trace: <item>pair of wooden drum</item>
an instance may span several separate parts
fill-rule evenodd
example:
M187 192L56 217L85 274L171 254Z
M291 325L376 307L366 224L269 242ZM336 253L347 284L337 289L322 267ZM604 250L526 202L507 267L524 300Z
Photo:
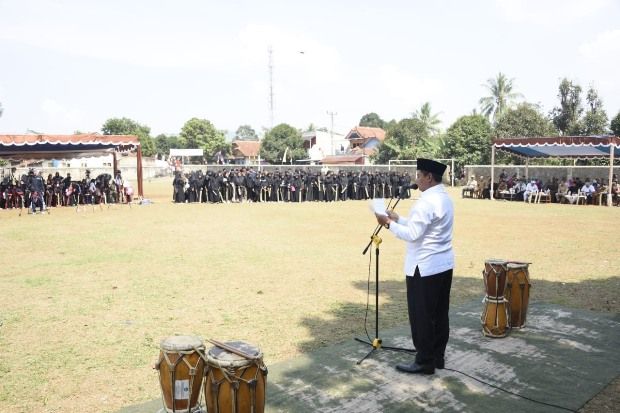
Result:
M495 259L485 260L485 268L483 272L486 294L483 301L484 309L481 318L483 335L490 337L505 337L512 328L521 328L525 326L527 312L529 301L529 294L531 286L529 276L528 263L507 261Z
M264 413L267 368L264 364L261 351L253 345L239 341L234 341L217 344L205 353L205 346L200 338L193 336L172 336L161 341L159 360L156 367L159 371L163 405L167 413L198 413L203 411L200 405L200 393L203 389L207 413Z

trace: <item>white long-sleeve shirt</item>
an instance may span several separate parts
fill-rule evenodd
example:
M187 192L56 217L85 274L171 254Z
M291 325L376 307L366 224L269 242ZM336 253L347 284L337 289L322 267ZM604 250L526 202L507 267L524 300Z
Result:
M398 238L406 241L406 254L404 266L404 271L407 276L413 276L417 265L421 276L429 276L452 269L454 265L454 254L452 248L453 214L453 205L443 185L439 184L423 191L420 198L413 206L407 218L399 217L398 222L390 223L390 231Z

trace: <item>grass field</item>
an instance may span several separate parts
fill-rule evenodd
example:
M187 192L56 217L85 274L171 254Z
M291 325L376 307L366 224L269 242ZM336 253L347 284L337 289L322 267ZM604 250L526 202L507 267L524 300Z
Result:
M263 204L177 205L170 203L172 186L169 178L145 183L145 194L156 202L149 206L121 206L77 212L68 208L53 210L51 215L17 216L16 211L0 211L0 290L4 294L0 307L0 412L113 412L123 406L159 397L158 376L151 366L158 356L160 339L177 332L222 340L240 339L261 345L268 365L316 348L362 335L369 270L368 256L360 255L376 223L365 201L328 204ZM536 205L460 198L459 189L450 190L456 205L454 243L456 262L452 299L454 305L485 295L480 271L486 258L501 258L531 261L532 299L598 311L618 313L620 285L618 229L620 208L547 204ZM385 232L381 246L381 329L407 323L402 267L404 244ZM414 201L402 201L397 211L405 214Z

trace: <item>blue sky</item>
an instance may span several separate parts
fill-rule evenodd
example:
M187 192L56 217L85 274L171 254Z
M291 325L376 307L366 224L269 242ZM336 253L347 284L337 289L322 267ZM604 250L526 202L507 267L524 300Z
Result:
M446 128L461 115L470 114L487 90L481 85L501 71L514 80L515 88L529 102L541 104L546 113L558 104L557 88L563 76L580 84L585 92L591 84L598 90L610 119L620 111L620 2L616 0L551 0L321 1L225 1L0 0L0 101L5 111L0 120L0 133L26 133L27 129L45 133L71 133L76 130L97 132L109 117L128 117L150 127L153 135L179 132L184 122L193 117L210 119L217 128L235 131L240 124L249 124L258 131L270 125L268 47L273 49L274 124L285 122L299 128L331 125L327 111L335 112L334 129L344 133L357 124L363 114L376 111L385 120L405 118L428 100Z

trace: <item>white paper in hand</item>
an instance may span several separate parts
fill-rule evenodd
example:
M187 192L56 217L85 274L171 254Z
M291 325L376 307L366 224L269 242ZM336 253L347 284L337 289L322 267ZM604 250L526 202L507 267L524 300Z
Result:
M383 198L376 198L371 201L371 210L375 213L379 215L387 216L386 210L385 199Z

